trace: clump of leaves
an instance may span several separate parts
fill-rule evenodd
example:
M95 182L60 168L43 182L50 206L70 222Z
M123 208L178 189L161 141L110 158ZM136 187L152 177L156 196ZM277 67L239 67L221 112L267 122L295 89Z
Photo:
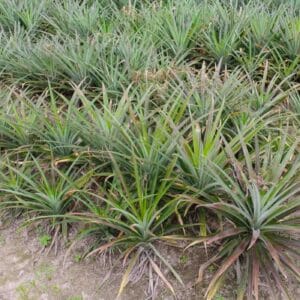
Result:
M148 268L151 275L149 281L149 286L152 293L154 293L153 274L157 275L174 294L174 289L164 274L160 265L164 265L175 277L182 284L182 280L174 269L160 252L157 246L157 242L168 242L172 244L176 238L169 235L172 230L172 225L168 221L174 214L177 203L176 197L170 195L170 188L172 184L170 177L176 161L172 161L167 167L163 178L155 177L151 178L151 183L142 174L140 164L134 156L131 160L133 173L129 174L121 170L113 157L112 158L114 166L114 179L107 190L100 190L100 195L92 193L89 199L83 200L90 212L76 213L72 213L73 219L92 225L93 229L88 228L87 232L94 235L98 232L103 233L103 228L108 228L112 234L108 242L104 243L89 253L89 256L93 254L100 254L115 247L121 251L123 259L123 263L127 268L122 279L119 291L120 296L129 281L137 282Z
M46 234L39 236L39 238L38 239L41 246L45 247L49 246L50 243L52 238L51 237L50 235Z
M0 210L17 209L21 210L29 217L26 221L28 224L37 223L44 220L49 222L49 232L54 233L53 244L61 230L66 236L67 230L67 223L65 214L75 209L78 205L79 201L78 197L79 193L84 191L85 186L94 172L86 172L82 174L80 169L76 168L76 161L69 166L64 170L59 169L54 163L48 164L31 156L28 160L20 163L20 168L7 163L8 173L10 176L11 180L4 182L1 186L0 191L8 196L0 203ZM44 243L48 242L46 238L42 240ZM28 172L30 166L31 173ZM27 166L24 169L23 165Z
M261 149L256 145L253 152L249 152L249 146L241 139L243 158L238 159L227 145L226 150L232 162L232 174L227 173L219 167L212 167L213 179L220 194L218 201L212 204L197 203L202 206L222 214L225 220L224 229L210 237L206 237L192 243L192 245L204 242L208 245L218 242L222 242L216 255L201 266L199 273L199 280L201 280L205 269L210 265L218 261L221 265L214 275L208 287L206 295L208 299L212 299L224 280L230 268L236 263L239 267L238 278L239 286L237 292L238 299L243 299L246 291L248 299L259 299L259 285L262 279L269 288L268 291L275 300L274 282L276 287L284 297L291 298L288 291L285 287L285 280L290 272L299 280L300 271L294 263L294 259L299 259L299 240L300 220L299 216L300 206L299 192L300 188L299 181L300 159L296 149L299 144L299 140L289 144L285 135L276 140L272 144Z

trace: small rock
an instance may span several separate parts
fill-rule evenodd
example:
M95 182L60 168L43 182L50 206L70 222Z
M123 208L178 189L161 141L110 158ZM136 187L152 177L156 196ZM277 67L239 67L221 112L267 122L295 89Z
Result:
M48 294L47 293L43 293L42 295L41 293L40 300L48 300L49 298L48 299Z

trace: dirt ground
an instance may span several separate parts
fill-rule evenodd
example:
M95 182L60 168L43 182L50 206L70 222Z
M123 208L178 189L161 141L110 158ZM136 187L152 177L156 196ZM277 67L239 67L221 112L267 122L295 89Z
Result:
M108 280L101 286L101 283L108 273L109 267L104 265L102 261L92 258L87 260L79 261L76 251L69 255L64 268L62 267L66 251L61 249L55 256L53 251L48 254L45 253L36 234L29 233L24 230L20 230L15 226L9 226L5 229L0 229L0 300L111 300L116 299L123 272L122 267L118 268L118 273L112 273ZM188 261L188 255L181 256L176 253L169 252L168 257L180 272L186 274L183 278L185 282L192 282L196 277L199 264L199 260L203 259L203 253L194 253L192 261ZM142 280L135 284L129 284L126 288L120 300L138 300L147 299L147 281ZM198 295L204 293L192 287L189 288L180 286L176 281L171 281L176 291L177 299L199 299ZM157 287L157 299L163 299L170 300L175 298L163 285Z
M65 258L66 249L60 249L55 256L54 251L47 253L43 249L38 234L34 231L20 230L17 223L0 230L0 300L112 300L116 299L119 287L124 270L120 264L102 285L103 279L108 277L110 267L101 260L94 257L84 260L79 259L82 252L78 252L80 248L74 250ZM204 286L188 286L197 276L200 264L207 259L203 249L194 249L189 253L183 253L172 248L165 251L166 258L181 276L186 285L182 286L170 276L168 277L176 292L176 299L162 283L158 285L155 299L172 300L172 299L195 300L203 299L204 289L212 275L212 270L206 273ZM137 283L128 285L125 290L120 300L138 300L149 299L148 282L146 278ZM214 300L230 300L235 298L231 295L234 287L229 279L221 293L216 296ZM291 286L292 292L296 299L300 299L300 288L294 281Z

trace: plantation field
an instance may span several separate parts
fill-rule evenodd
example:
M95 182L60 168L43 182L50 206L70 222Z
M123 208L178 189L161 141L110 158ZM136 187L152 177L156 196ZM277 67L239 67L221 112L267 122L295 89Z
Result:
M300 0L153 0L0 0L0 257L0 299L257 299L300 299L300 262Z

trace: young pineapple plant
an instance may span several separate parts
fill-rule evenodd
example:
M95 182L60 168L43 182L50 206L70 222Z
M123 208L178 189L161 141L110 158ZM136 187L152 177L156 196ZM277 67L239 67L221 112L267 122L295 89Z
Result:
M23 212L25 219L25 224L29 225L35 223L46 222L48 231L53 235L53 246L57 239L60 233L67 235L68 222L66 218L67 213L77 208L79 204L79 194L83 192L93 172L86 172L82 173L82 169L78 169L75 161L64 169L60 169L53 161L50 165L47 161L39 160L30 155L24 161L11 162L8 160L1 175L5 179L1 182L0 193L6 195L0 203L0 208L2 211L16 209Z
M215 262L219 262L219 267L210 281L206 294L207 299L212 299L224 281L231 268L236 264L238 287L236 297L243 300L245 295L250 299L260 299L263 284L268 287L267 291L274 300L278 296L292 299L284 281L292 274L299 280L300 271L295 262L299 257L299 228L300 221L299 217L300 203L299 195L300 187L299 182L300 158L297 149L299 145L299 138L291 142L286 133L261 147L257 145L251 147L241 138L242 151L240 155L235 155L229 145L225 146L232 165L230 174L220 168L212 165L212 179L215 183L215 187L218 191L218 198L213 204L206 204L200 201L199 205L222 215L224 222L221 230L212 236L201 238L190 245L194 245L203 242L207 245L219 244L216 254L201 267L199 273L199 280L202 280L204 270Z
M113 173L106 189L99 188L98 192L88 192L82 198L82 202L87 206L87 212L78 213L74 212L69 215L71 219L90 225L83 234L83 236L92 235L100 236L100 246L95 247L88 255L101 254L114 249L121 251L121 257L126 268L122 278L118 294L120 296L130 281L137 282L144 274L147 269L150 274L156 274L171 292L175 294L174 289L161 268L167 268L170 273L183 285L182 279L160 251L158 246L159 242L171 245L176 241L176 236L169 235L174 231L173 226L169 221L174 215L178 200L170 191L173 182L171 176L176 160L171 161L167 166L164 174L161 174L161 169L157 166L160 176L153 176L151 180L146 177L136 157L131 157L132 173L121 170L115 158L111 156L113 163ZM150 293L155 293L154 276L150 275L149 280Z

